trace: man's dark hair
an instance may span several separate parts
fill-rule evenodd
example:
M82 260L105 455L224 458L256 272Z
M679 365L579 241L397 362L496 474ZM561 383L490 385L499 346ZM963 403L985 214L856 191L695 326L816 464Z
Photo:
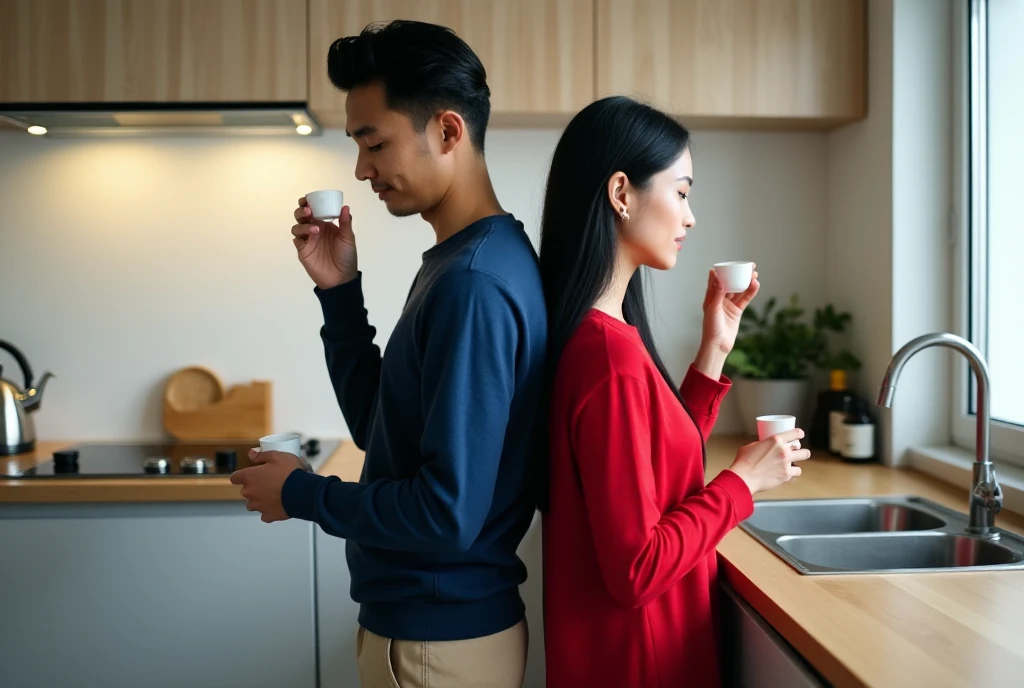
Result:
M367 26L359 35L339 38L330 47L327 58L327 71L331 82L343 92L378 81L384 86L388 107L408 115L417 131L424 131L428 120L441 110L450 109L460 114L467 124L470 140L478 151L483 152L485 133L490 111L489 92L484 66L472 49L449 28L433 24L407 20L396 20L386 24L374 23Z

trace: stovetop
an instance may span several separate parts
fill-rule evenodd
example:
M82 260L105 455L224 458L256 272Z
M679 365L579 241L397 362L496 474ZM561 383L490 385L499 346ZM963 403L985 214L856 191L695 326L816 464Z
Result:
M150 441L135 443L82 443L64 448L54 453L53 457L21 472L3 477L10 478L115 478L134 477L160 479L222 477L252 465L248 457L249 449L260 446L258 439L248 440L214 440L196 441L188 440ZM302 455L315 472L335 450L340 441L303 438Z

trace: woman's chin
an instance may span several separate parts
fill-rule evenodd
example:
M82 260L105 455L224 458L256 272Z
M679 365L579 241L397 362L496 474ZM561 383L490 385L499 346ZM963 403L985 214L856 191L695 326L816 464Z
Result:
M677 251L673 250L670 254L656 256L652 256L652 258L647 264L648 267L658 270L669 270L676 266L677 258Z

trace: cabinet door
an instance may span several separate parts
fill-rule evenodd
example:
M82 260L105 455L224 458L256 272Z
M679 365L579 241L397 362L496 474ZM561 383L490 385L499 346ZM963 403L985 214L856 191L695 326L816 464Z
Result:
M0 684L6 688L108 687L190 688L316 688L317 668L313 524L295 519L268 525L238 502L215 503L61 504L0 504ZM331 652L355 654L351 647L336 647Z
M825 684L810 665L748 604L727 584L723 583L721 587L720 623L721 629L723 670L722 685L727 688L824 688Z
M327 78L326 59L330 45L339 37L358 34L368 23L402 18L431 22L449 27L471 46L484 65L491 94L491 110L496 119L526 115L574 113L593 99L593 8L591 0L351 0L344 2L333 0L310 0L310 108L324 126L344 126L344 94L335 89Z
M36 103L101 102L306 101L306 0L0 0L0 102Z
M617 93L641 96L695 124L708 117L710 123L735 124L746 118L754 122L776 119L828 124L863 117L865 106L865 6L862 0L597 0L597 96Z

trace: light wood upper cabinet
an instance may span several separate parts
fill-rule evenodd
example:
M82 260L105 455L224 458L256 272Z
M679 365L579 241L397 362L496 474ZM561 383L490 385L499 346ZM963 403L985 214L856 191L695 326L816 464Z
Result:
M472 47L484 65L491 94L491 108L494 118L575 113L594 98L594 45L593 0L309 0L310 74L310 109L321 123L327 126L343 126L345 94L334 88L327 78L326 62L329 46L339 37L358 34L368 23L402 18L441 24L452 29Z
M0 102L91 102L306 101L307 94L306 0L0 0Z
M448 25L476 51L487 71L493 123L562 123L595 98L616 93L639 95L693 125L822 128L865 117L866 107L866 0L0 0L0 103L174 102L304 102L325 127L344 127L344 95L327 80L326 59L330 43L342 36L358 34L367 24L401 17Z
M826 126L863 117L866 105L865 59L865 0L596 0L597 97L613 94L639 95L695 124L728 125L758 124L774 120L805 126Z

